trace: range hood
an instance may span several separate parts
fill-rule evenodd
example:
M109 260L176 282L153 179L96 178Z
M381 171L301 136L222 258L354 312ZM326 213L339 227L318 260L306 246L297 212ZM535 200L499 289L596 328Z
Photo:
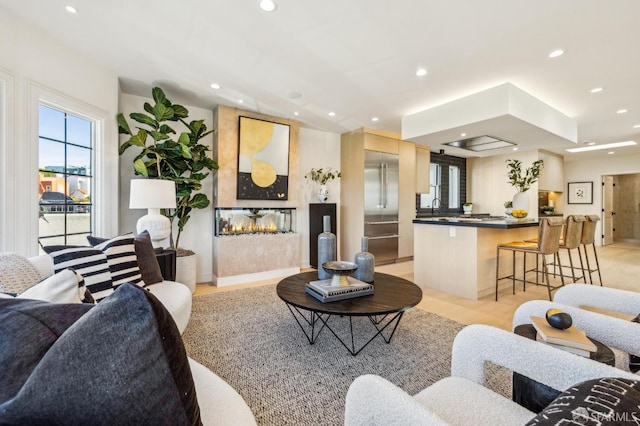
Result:
M481 136L475 137L449 142L443 144L448 146L467 150L475 152L479 152L515 146L515 143L507 141L488 135Z

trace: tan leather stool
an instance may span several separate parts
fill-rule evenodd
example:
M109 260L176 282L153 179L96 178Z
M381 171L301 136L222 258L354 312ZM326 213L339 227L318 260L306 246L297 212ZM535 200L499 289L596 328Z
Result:
M571 272L574 284L578 279L582 278L586 279L584 272L584 266L581 253L579 249L583 236L583 229L586 219L584 215L569 215L566 220L563 236L560 242L560 249L566 249L568 254ZM577 250L581 267L574 266L572 255L572 250ZM564 273L559 261L560 252L558 252L555 256L557 263L554 262L554 276L555 274L555 265L559 266L561 275ZM582 272L582 276L576 277L575 272L577 268Z
M586 268L585 272L589 273L590 284L593 284L593 280L592 273L597 271L599 279L600 286L603 285L597 254L595 242L595 235L597 222L601 219L598 215L587 215L583 228L581 243L583 249L586 262ZM595 261L595 267L593 270L591 267L587 250L588 245L592 246L593 250L593 254ZM577 250L580 250L579 246ZM586 275L585 277L584 276L586 282Z
M560 238L564 220L560 217L551 217L547 218L541 218L537 242L516 241L498 245L496 253L496 302L498 299L498 284L501 279L512 279L513 294L515 294L515 283L518 281L523 283L523 291L526 291L526 272L526 254L531 253L536 255L536 261L541 255L544 276L549 296L549 300L552 300L551 291L561 287L559 286L551 287L549 279L548 264L545 256L557 254L560 246ZM507 250L512 252L512 274L507 276L499 277L500 250ZM522 279L518 279L515 274L516 254L518 252L524 253L523 268L523 275ZM564 276L560 274L562 285L564 285ZM537 277L538 271L535 272Z

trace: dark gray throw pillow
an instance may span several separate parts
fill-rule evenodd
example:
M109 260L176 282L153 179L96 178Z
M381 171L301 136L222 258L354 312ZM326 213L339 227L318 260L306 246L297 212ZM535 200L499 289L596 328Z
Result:
M58 304L28 300L0 299L0 335L3 340L0 352L0 424L131 425L149 424L182 425L201 424L195 389L184 346L176 326L167 310L152 294L131 284L124 284L98 305ZM5 341L6 335L12 341Z
M640 413L638 409L640 405L640 382L635 380L616 378L601 378L583 382L572 387L563 392L533 419L525 425L603 425L640 424Z
M148 231L145 230L135 236L134 243L135 253L137 257L137 262L145 285L149 285L161 282L164 280L159 263L155 255L155 251ZM87 240L91 246L96 246L109 240L109 238L104 238L92 236L87 236Z

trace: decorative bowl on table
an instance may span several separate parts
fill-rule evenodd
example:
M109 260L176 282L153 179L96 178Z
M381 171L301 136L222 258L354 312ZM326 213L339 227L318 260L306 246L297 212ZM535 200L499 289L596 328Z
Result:
M528 213L526 210L522 209L514 209L511 211L511 215L515 218L526 218L528 214Z
M332 276L330 286L341 287L348 286L349 282L347 277L356 271L358 267L355 263L346 261L330 261L322 264L323 269Z

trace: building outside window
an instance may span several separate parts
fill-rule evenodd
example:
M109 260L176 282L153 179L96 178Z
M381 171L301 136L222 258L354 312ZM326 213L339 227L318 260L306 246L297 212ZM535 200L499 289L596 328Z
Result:
M58 108L39 104L39 168L38 172L39 194L39 247L50 245L86 245L86 236L92 232L92 170L94 141L94 125L91 121Z

